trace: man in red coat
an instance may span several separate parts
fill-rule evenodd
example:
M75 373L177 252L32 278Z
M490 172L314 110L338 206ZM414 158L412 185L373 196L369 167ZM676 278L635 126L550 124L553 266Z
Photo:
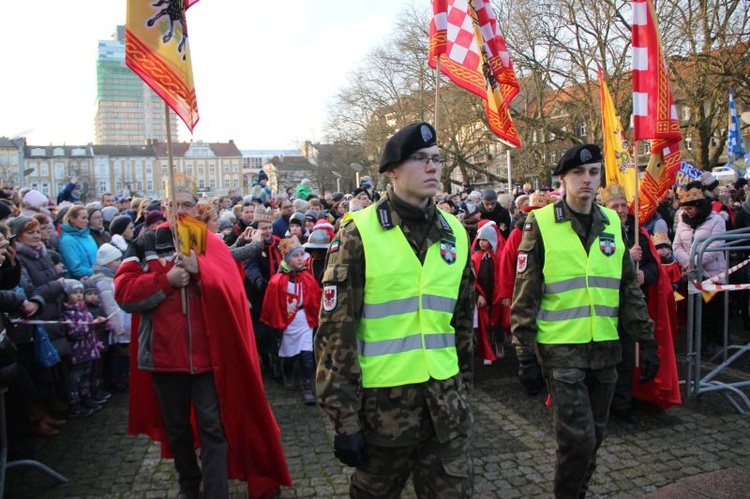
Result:
M247 481L250 498L276 494L280 485L291 485L280 441L280 433L264 393L245 294L236 292L242 288L241 276L226 245L215 234L207 233L205 254L176 257L169 223L164 223L156 231L143 234L128 252L115 277L115 299L124 310L138 315L138 336L134 335L131 348L131 364L138 364L131 369L129 434L144 433L169 446L163 454L173 454L182 498L197 498L202 480L206 498L228 498L228 477ZM180 179L167 210L175 208L178 216L197 216L197 198L192 180ZM200 445L202 466L197 463L195 449ZM194 439L196 421L199 444Z

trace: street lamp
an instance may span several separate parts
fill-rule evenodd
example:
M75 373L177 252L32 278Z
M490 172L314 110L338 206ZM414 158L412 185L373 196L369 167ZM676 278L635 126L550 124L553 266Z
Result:
M356 184L358 188L360 184L360 173L363 169L363 166L360 164L355 162L350 164L350 166L355 172L356 180Z

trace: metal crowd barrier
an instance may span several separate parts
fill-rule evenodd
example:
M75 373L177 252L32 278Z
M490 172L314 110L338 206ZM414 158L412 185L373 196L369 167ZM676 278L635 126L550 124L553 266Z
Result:
M727 284L730 275L742 269L750 263L750 259L730 267L729 252L744 252L750 256L750 228L743 228L694 240L690 256L691 265L688 273L687 376L685 381L687 397L699 396L703 393L717 391L739 412L744 415L750 408L750 398L742 389L750 386L750 379L746 378L734 381L725 380L738 378L737 371L729 372L733 363L750 351L750 342L744 345L731 344L729 333L729 292L750 289L750 279L744 278L739 283ZM722 333L723 340L719 352L704 362L701 356L702 334L703 292L715 292L724 294L724 329ZM727 263L723 273L713 278L703 279L703 255L712 252L723 252ZM747 312L748 303L742 303ZM742 275L750 275L744 271ZM723 380L718 379L721 374Z

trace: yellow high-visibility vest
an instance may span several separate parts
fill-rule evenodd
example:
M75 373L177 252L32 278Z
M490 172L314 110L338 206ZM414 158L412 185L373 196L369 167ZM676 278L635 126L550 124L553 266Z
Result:
M431 245L422 265L399 226L384 229L378 218L377 204L365 209L350 213L362 239L366 264L363 313L357 331L362 381L364 388L389 387L425 382L430 378L446 380L459 372L458 359L455 344L455 332L451 323L459 292L462 274L468 258L468 242L465 230L455 217L444 212L439 213L454 235Z
M617 213L610 209L602 208L609 221L608 227L594 242L587 254L579 237L571 227L571 221L555 221L554 204L534 211L545 249L543 273L544 285L540 309L537 318L537 342L547 344L579 344L594 341L618 340L619 296L624 252L627 248L622 236L621 222Z

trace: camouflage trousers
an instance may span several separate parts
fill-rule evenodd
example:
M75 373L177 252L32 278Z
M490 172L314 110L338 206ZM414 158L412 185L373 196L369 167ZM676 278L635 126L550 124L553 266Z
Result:
M554 486L555 498L577 498L585 496L589 481L596 468L596 453L603 440L617 377L616 367L612 366L603 369L551 368L545 371L553 408L553 416L557 445L557 459Z
M412 472L415 492L419 498L464 498L471 497L473 490L473 467L468 451L469 439L467 435L463 435L441 444L433 437L414 446L389 448L367 444L368 463L354 472L351 479L350 496L356 498L399 498L407 481Z

